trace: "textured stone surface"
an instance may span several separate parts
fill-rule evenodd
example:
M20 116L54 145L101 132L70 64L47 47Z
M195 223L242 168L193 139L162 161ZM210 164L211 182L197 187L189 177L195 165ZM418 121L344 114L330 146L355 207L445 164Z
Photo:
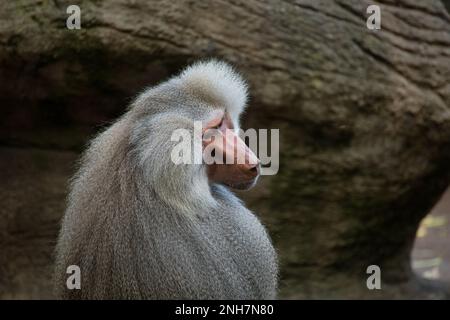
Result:
M31 149L8 148L2 147L0 151L0 204L0 249L0 299L47 298L52 298L52 287L51 278L53 266L53 248L56 243L59 221L64 210L68 179L72 172L77 154L72 152Z
M450 180L450 18L441 0L418 2L413 0L381 1L382 31L367 31L364 10L371 1L348 0L322 1L135 1L115 0L106 2L81 1L82 30L72 31L65 29L66 9L71 1L4 1L0 4L0 104L4 114L0 120L0 142L9 145L78 150L98 127L122 112L130 98L143 87L166 78L188 62L202 57L215 56L233 62L250 82L252 97L249 110L244 119L244 127L280 128L281 152L279 175L263 178L260 185L245 197L251 208L259 212L270 229L281 257L282 269L282 296L299 298L338 297L445 297L441 290L430 289L414 278L409 261L409 254L419 222L442 194ZM369 292L365 286L365 269L372 263L382 267L384 288L381 292ZM45 211L37 210L36 219L46 219ZM53 242L54 228L43 241ZM44 206L44 199L28 205ZM6 215L18 215L19 211L11 210Z

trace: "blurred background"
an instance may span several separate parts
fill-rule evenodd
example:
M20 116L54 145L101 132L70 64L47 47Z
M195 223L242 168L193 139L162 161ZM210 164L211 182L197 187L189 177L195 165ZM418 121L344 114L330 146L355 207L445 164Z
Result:
M242 128L280 128L280 169L277 175L263 177L256 188L240 195L251 209L257 213L269 230L279 254L281 267L280 297L292 299L446 299L450 298L450 192L445 193L450 179L450 1L287 0L173 1L164 0L60 1L0 1L0 4L0 227L0 299L52 299L51 282L53 252L60 221L64 211L69 178L74 174L80 153L93 135L124 111L135 95L145 87L163 81L197 59L215 57L232 63L249 82L251 97L248 110L243 119ZM368 30L366 7L375 3L381 7L381 30ZM373 264L380 266L382 290L368 290L366 268ZM74 3L81 8L81 29L68 30L66 8Z

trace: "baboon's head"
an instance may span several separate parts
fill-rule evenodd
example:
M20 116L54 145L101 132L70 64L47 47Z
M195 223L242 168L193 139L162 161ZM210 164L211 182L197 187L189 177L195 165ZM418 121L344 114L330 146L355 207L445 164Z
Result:
M144 175L157 194L168 203L180 207L215 205L210 189L211 184L219 184L238 189L247 189L254 185L259 175L259 160L238 135L239 125L239 117L245 106L247 98L247 86L241 77L227 64L213 60L195 64L187 68L179 75L157 86L144 91L134 102L129 115L134 123L131 141L139 159L140 167L144 168Z

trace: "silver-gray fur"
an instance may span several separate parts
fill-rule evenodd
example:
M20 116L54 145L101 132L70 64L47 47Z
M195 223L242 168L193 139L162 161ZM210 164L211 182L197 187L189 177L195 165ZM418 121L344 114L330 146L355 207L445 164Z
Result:
M67 210L63 219L56 252L55 284L58 297L89 299L271 299L276 297L278 268L276 254L265 229L257 218L224 186L209 183L204 165L174 165L170 159L170 151L175 144L170 138L173 130L180 128L193 130L193 120L203 120L208 113L217 108L227 109L236 125L246 99L246 85L229 66L220 62L210 61L192 66L179 76L143 92L120 119L93 140L82 158L79 170L72 181ZM81 290L66 288L66 267L77 264L81 270Z

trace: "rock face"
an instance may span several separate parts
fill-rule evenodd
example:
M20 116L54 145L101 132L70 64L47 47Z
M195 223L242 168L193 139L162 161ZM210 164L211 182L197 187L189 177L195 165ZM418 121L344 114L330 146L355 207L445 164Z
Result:
M157 83L198 58L213 56L231 61L249 81L252 98L242 127L280 128L280 169L277 175L263 178L255 190L243 195L250 207L260 214L272 233L282 264L281 296L292 298L338 298L445 297L445 289L417 281L410 268L409 255L419 222L437 201L449 183L450 170L450 17L441 1L381 0L381 30L371 31L366 28L366 8L373 1L347 0L323 1L242 1L135 1L116 0L105 2L80 1L82 30L67 30L66 9L72 1L36 2L2 1L0 7L0 97L3 114L0 120L0 143L15 146L79 151L91 133L123 111L133 95L145 86ZM49 180L50 186L25 183L27 196L20 198L35 214L36 223L23 225L29 228L40 228L40 222L50 219L49 230L37 238L16 236L10 221L27 219L18 206L12 205L1 211L1 239L10 239L1 245L2 259L5 247L14 250L16 244L42 243L42 258L49 267L57 222L62 213L64 183ZM366 287L366 267L372 264L380 265L384 290L370 292ZM49 176L61 169L64 182L69 175L66 161L54 161L49 158ZM8 183L24 184L28 176L18 175L2 181L1 198L8 194ZM45 276L38 275L32 297L47 296ZM6 284L13 275L11 270L0 276L0 295L10 292ZM38 207L54 202L58 208L51 217ZM57 187L57 191L35 199L35 190L43 191ZM2 152L2 169L8 170L11 159ZM23 279L32 279L34 270L27 269ZM65 156L55 152L56 159Z
M68 178L72 172L77 153L66 151L54 151L34 149L10 148L1 147L0 152L0 204L0 222L0 299L25 299L52 298L52 284L51 279L53 268L53 253L59 226L59 221L65 206L66 189L68 184Z

